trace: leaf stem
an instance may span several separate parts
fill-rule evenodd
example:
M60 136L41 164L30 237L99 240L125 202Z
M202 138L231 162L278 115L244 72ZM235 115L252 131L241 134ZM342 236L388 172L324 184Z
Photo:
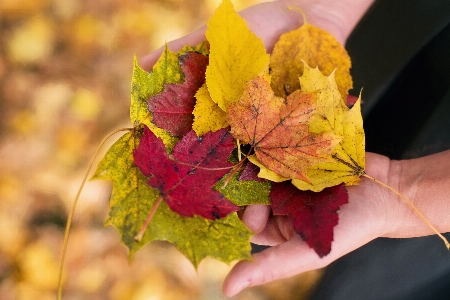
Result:
M59 272L58 282L58 286L57 299L60 300L62 299L62 293L63 285L62 278L63 280L64 263L66 255L69 236L72 221L77 203L79 199L82 190L86 182L91 169L97 156L105 142L112 136L117 133L123 131L132 131L134 128L120 128L110 133L105 137L103 139L98 146L88 166L88 168L81 183L80 187L77 193L68 216L65 229L63 244L62 254Z
M288 10L295 11L297 11L301 13L302 15L303 20L304 24L308 24L306 17L306 16L303 10L298 7L294 6L288 6Z
M184 165L197 169L213 171L224 170L228 170L234 168L234 166L224 167L213 168L203 167L185 162L177 160L172 156L174 155L169 155L169 159L179 164Z
M390 190L404 200L414 211L438 236L442 239L444 243L448 250L450 250L450 244L446 238L429 222L426 218L415 206L411 201L399 192L393 188L388 185L369 175L365 173L361 175L372 180L385 187Z
M241 147L239 139L236 139L237 148L238 152L238 161L240 162L242 160L242 156Z
M241 168L244 163L248 158L248 157L253 149L253 145L243 159L239 161L239 163L235 165L233 170L228 174L226 179L225 180L224 184L222 185L222 189L224 189L228 184L234 174Z
M138 233L134 238L135 241L139 242L141 241L146 230L151 220L157 209L161 203L164 197L160 196L157 201L153 206L143 225Z

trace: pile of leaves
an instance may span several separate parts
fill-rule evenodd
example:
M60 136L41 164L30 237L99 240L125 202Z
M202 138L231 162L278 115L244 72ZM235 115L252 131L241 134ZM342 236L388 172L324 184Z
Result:
M208 23L205 42L199 45L185 47L177 53L165 49L151 72L143 71L135 61L132 82L130 117L133 127L110 148L100 163L93 178L111 180L113 184L108 224L115 226L120 233L123 242L129 249L130 257L148 242L162 240L172 242L196 267L207 255L225 262L250 258L250 231L239 219L236 212L245 206L255 204L270 204L273 214L289 216L295 230L321 258L331 251L334 227L338 222L338 209L348 201L345 185L357 184L360 176L364 174L364 135L359 100L346 103L348 90L353 86L349 71L351 64L345 49L328 33L306 23L299 28L280 37L271 55L267 54L261 39L251 32L244 20L237 14L229 0L224 0Z

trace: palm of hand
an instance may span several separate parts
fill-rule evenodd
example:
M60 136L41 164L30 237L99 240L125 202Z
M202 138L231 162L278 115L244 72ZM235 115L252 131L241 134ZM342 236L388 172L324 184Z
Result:
M299 236L294 233L290 220L285 217L275 217L270 214L270 206L252 206L247 208L242 217L243 222L256 234L251 241L255 243L274 246L254 255L254 261L242 261L235 266L228 276L224 284L224 293L230 296L236 294L244 288L250 286L258 285L274 280L288 277L311 270L320 268L325 266L342 256L363 245L377 237L383 236L392 229L390 221L397 211L396 206L399 202L392 202L391 197L385 189L369 179L363 179L360 185L348 187L349 197L349 203L341 207L339 214L339 223L334 229L334 239L331 253L321 259ZM385 182L388 182L389 159L379 155L367 153L367 172ZM391 208L388 212L387 207Z

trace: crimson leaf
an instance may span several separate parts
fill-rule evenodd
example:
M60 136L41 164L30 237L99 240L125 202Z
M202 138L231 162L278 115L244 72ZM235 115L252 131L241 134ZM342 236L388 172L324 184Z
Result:
M266 182L267 180L263 178L258 177L258 173L260 172L260 168L254 164L249 161L246 165L240 177L239 176L239 180L251 180L261 182Z
M301 236L311 248L313 248L320 257L327 255L331 250L331 244L333 240L333 229L338 223L338 216L337 212L341 205L348 203L348 197L347 190L343 184L325 189L321 192L303 191L299 190L289 182L283 182L281 183L273 183L269 196L271 200L273 214L287 216L291 219L295 232Z
M185 76L185 81L182 83L165 85L164 91L147 99L148 108L153 114L153 123L157 126L168 131L175 136L183 136L191 130L193 121L193 111L195 104L195 94L205 81L205 74L208 63L208 58L202 54L193 52L189 52L179 57L179 63Z
M173 160L167 154L163 142L152 133L146 126L139 145L133 154L135 164L145 176L149 177L148 184L158 190L170 208L182 216L190 217L198 215L211 220L222 218L234 211L240 210L238 206L234 205L221 194L212 188L216 182L220 180L229 171L232 164L226 161L235 146L230 135L226 129L205 134L202 138L198 138L194 131L190 131L175 147L172 153Z

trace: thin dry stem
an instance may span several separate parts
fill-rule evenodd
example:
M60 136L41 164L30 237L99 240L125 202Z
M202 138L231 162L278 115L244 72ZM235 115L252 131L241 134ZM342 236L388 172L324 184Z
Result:
M404 200L414 211L438 236L442 239L444 243L448 250L450 250L450 244L446 238L430 223L427 219L415 206L411 201L399 192L393 188L373 177L365 173L361 176L363 176L370 179L387 188Z
M236 140L238 152L238 161L240 162L242 159L242 155L240 142L238 139Z
M228 170L234 168L234 166L226 167L221 167L213 168L203 167L196 165L180 161L176 160L171 154L169 157L169 159L179 164L184 165L197 169L213 171L224 170Z
M63 285L62 278L63 280L64 263L66 255L69 235L72 221L77 203L80 196L82 190L86 182L91 169L97 156L105 142L112 136L117 133L123 131L130 131L134 128L122 128L114 131L110 133L101 141L96 150L88 166L88 168L83 179L69 213L65 229L63 244L62 254L59 272L58 283L58 288L57 299L60 300L62 299L62 291Z
M288 6L288 10L295 11L297 11L301 13L302 15L303 20L304 24L308 24L307 21L306 16L303 10L298 7L294 6Z

